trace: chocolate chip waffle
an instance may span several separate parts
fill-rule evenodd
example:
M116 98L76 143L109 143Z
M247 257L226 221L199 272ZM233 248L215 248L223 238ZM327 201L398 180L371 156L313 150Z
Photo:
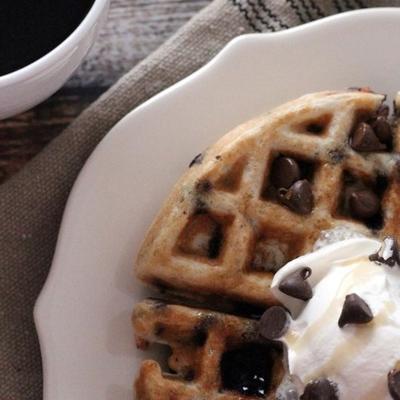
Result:
M194 298L221 310L251 315L250 307L269 307L277 303L269 289L274 273L290 260L311 250L323 231L337 227L346 227L366 235L399 237L400 226L396 217L399 211L399 134L394 119L388 118L388 108L383 105L384 96L364 90L351 90L342 92L324 92L303 96L233 130L204 152L193 159L187 172L175 186L149 230L137 258L136 273L141 280L189 303L189 298ZM138 347L145 348L152 342L167 344L172 349L166 372L154 361L144 361L136 382L137 400L237 400L247 398L276 399L278 386L284 374L281 350L270 340L276 336L277 323L266 324L276 330L260 336L257 330L265 325L265 318L280 318L279 313L264 314L261 324L255 319L154 301L145 301L136 306L133 317Z
M168 361L168 372L162 372L159 364L154 361L145 361L142 365L136 384L137 399L142 400L231 400L264 398L270 400L275 399L275 392L282 379L284 372L280 347L276 343L263 340L259 334L257 321L225 314L177 305L172 305L156 300L147 300L137 305L133 317L138 347L143 348L154 342L169 345L171 352Z
M231 131L203 153L195 157L186 173L175 186L149 230L137 258L136 269L137 276L146 283L168 291L182 293L186 296L216 296L219 303L223 298L265 307L276 303L269 289L274 272L290 260L311 250L321 231L340 226L346 226L367 235L375 233L379 236L393 235L399 237L400 226L396 217L399 212L399 157L396 152L400 149L399 134L388 118L388 108L383 106L384 96L363 90L351 90L340 92L324 92L307 95L284 105Z

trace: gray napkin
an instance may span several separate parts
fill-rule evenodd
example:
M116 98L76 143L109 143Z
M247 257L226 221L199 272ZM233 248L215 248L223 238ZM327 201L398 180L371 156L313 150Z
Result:
M147 99L196 70L209 60L231 39L243 33L281 30L335 13L368 6L398 5L399 1L335 0L216 0L160 48L126 75L86 111L17 175L0 187L0 400L34 400L42 398L42 375L40 353L32 316L33 305L47 276L51 262L63 209L72 185L85 161L102 138L123 116Z

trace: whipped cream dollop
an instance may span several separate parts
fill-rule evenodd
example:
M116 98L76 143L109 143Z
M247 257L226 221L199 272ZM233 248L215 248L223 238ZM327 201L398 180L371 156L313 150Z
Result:
M299 379L303 385L321 378L326 378L337 384L339 400L392 400L388 387L388 373L396 367L400 360L400 267L396 265L392 266L371 261L369 256L378 252L381 247L381 242L367 238L353 238L326 246L314 252L298 258L290 262L277 272L272 283L272 290L277 299L288 309L291 315L290 327L281 339L287 347L289 373ZM370 322L361 324L347 324L340 328L338 323L346 297L350 294L356 294L366 302L374 318ZM282 280L305 266L311 268L311 275L306 278L312 289L312 298L307 301L300 300L282 293L279 287Z

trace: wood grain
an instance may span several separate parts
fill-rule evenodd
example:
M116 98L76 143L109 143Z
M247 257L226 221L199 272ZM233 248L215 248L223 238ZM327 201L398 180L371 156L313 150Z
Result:
M86 59L80 67L61 90L48 100L30 111L0 122L0 182L3 182L24 166L26 162L41 150L50 140L56 136L91 103L120 77L158 47L194 15L212 0L112 0L108 21L100 33L99 38Z

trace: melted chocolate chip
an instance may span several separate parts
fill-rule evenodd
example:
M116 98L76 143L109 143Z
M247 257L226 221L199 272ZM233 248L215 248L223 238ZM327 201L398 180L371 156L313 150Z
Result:
M301 175L300 169L298 163L293 158L287 157L279 157L273 162L271 170L271 181L274 186L278 188L284 188L288 189L293 183L300 179Z
M292 210L300 214L309 214L312 210L314 203L313 192L312 194L311 184L306 180L299 180L292 185L289 189L280 188L278 192L278 200Z
M358 218L364 219L371 218L379 212L380 208L380 204L379 199L375 194L375 193L368 189L361 189L355 190L350 194L349 202L351 214Z
M373 315L371 310L367 303L359 296L354 293L346 296L345 300L340 317L338 323L339 327L343 327L347 324L364 324L369 322L373 319Z
M208 258L213 259L219 258L218 257L222 246L223 240L223 230L221 225L217 224L214 229L208 244Z
M378 196L381 197L387 188L388 184L388 180L387 176L382 174L378 174L376 178L375 187L375 191Z
M398 244L395 238L390 236L384 239L381 247L378 252L370 256L369 259L380 264L385 264L391 267L393 267L395 264L400 265L400 257Z
M203 328L196 328L195 331L193 338L193 344L194 342L195 346L200 347L204 346L207 340L208 334L207 330Z
M192 161L190 162L189 167L190 169L193 165L197 164L201 164L201 161L202 163L204 157L202 153L201 153L197 155L196 155Z
M279 290L285 294L292 297L306 301L312 298L313 295L311 286L307 280L307 279L312 273L311 269L307 267L302 267L283 278L279 285Z
M378 116L375 121L371 125L374 130L374 131L380 142L388 144L392 141L393 134L391 126L386 117L382 116Z
M348 218L359 220L372 230L378 230L382 228L384 221L384 217L381 206L382 199L388 186L388 178L384 175L378 174L375 180L367 180L352 174L346 170L343 175L343 187L338 209L338 213Z
M289 326L289 318L288 314L284 308L280 306L273 306L268 309L265 312L262 316L259 323L259 331L261 335L265 338L270 340L274 340L279 338L283 336L287 330Z
M339 400L337 385L328 379L324 378L322 378L309 382L306 386L303 394L300 399L303 400Z
M359 152L366 152L381 151L387 148L386 146L380 142L377 136L371 126L365 122L361 122L357 127L353 134L351 138L351 147L355 150Z
M238 348L225 352L221 359L220 366L223 390L235 391L243 395L265 398L269 390L271 384L272 372L274 361L271 351L271 347L264 345L254 343L250 343Z
M400 400L400 371L395 369L389 372L388 377L388 386L391 397L395 400Z
M309 123L306 128L307 132L315 134L319 134L323 132L324 130L324 126L323 124L315 123Z
M190 369L185 372L183 377L184 379L185 380L190 382L194 380L195 378L195 371L192 369Z

